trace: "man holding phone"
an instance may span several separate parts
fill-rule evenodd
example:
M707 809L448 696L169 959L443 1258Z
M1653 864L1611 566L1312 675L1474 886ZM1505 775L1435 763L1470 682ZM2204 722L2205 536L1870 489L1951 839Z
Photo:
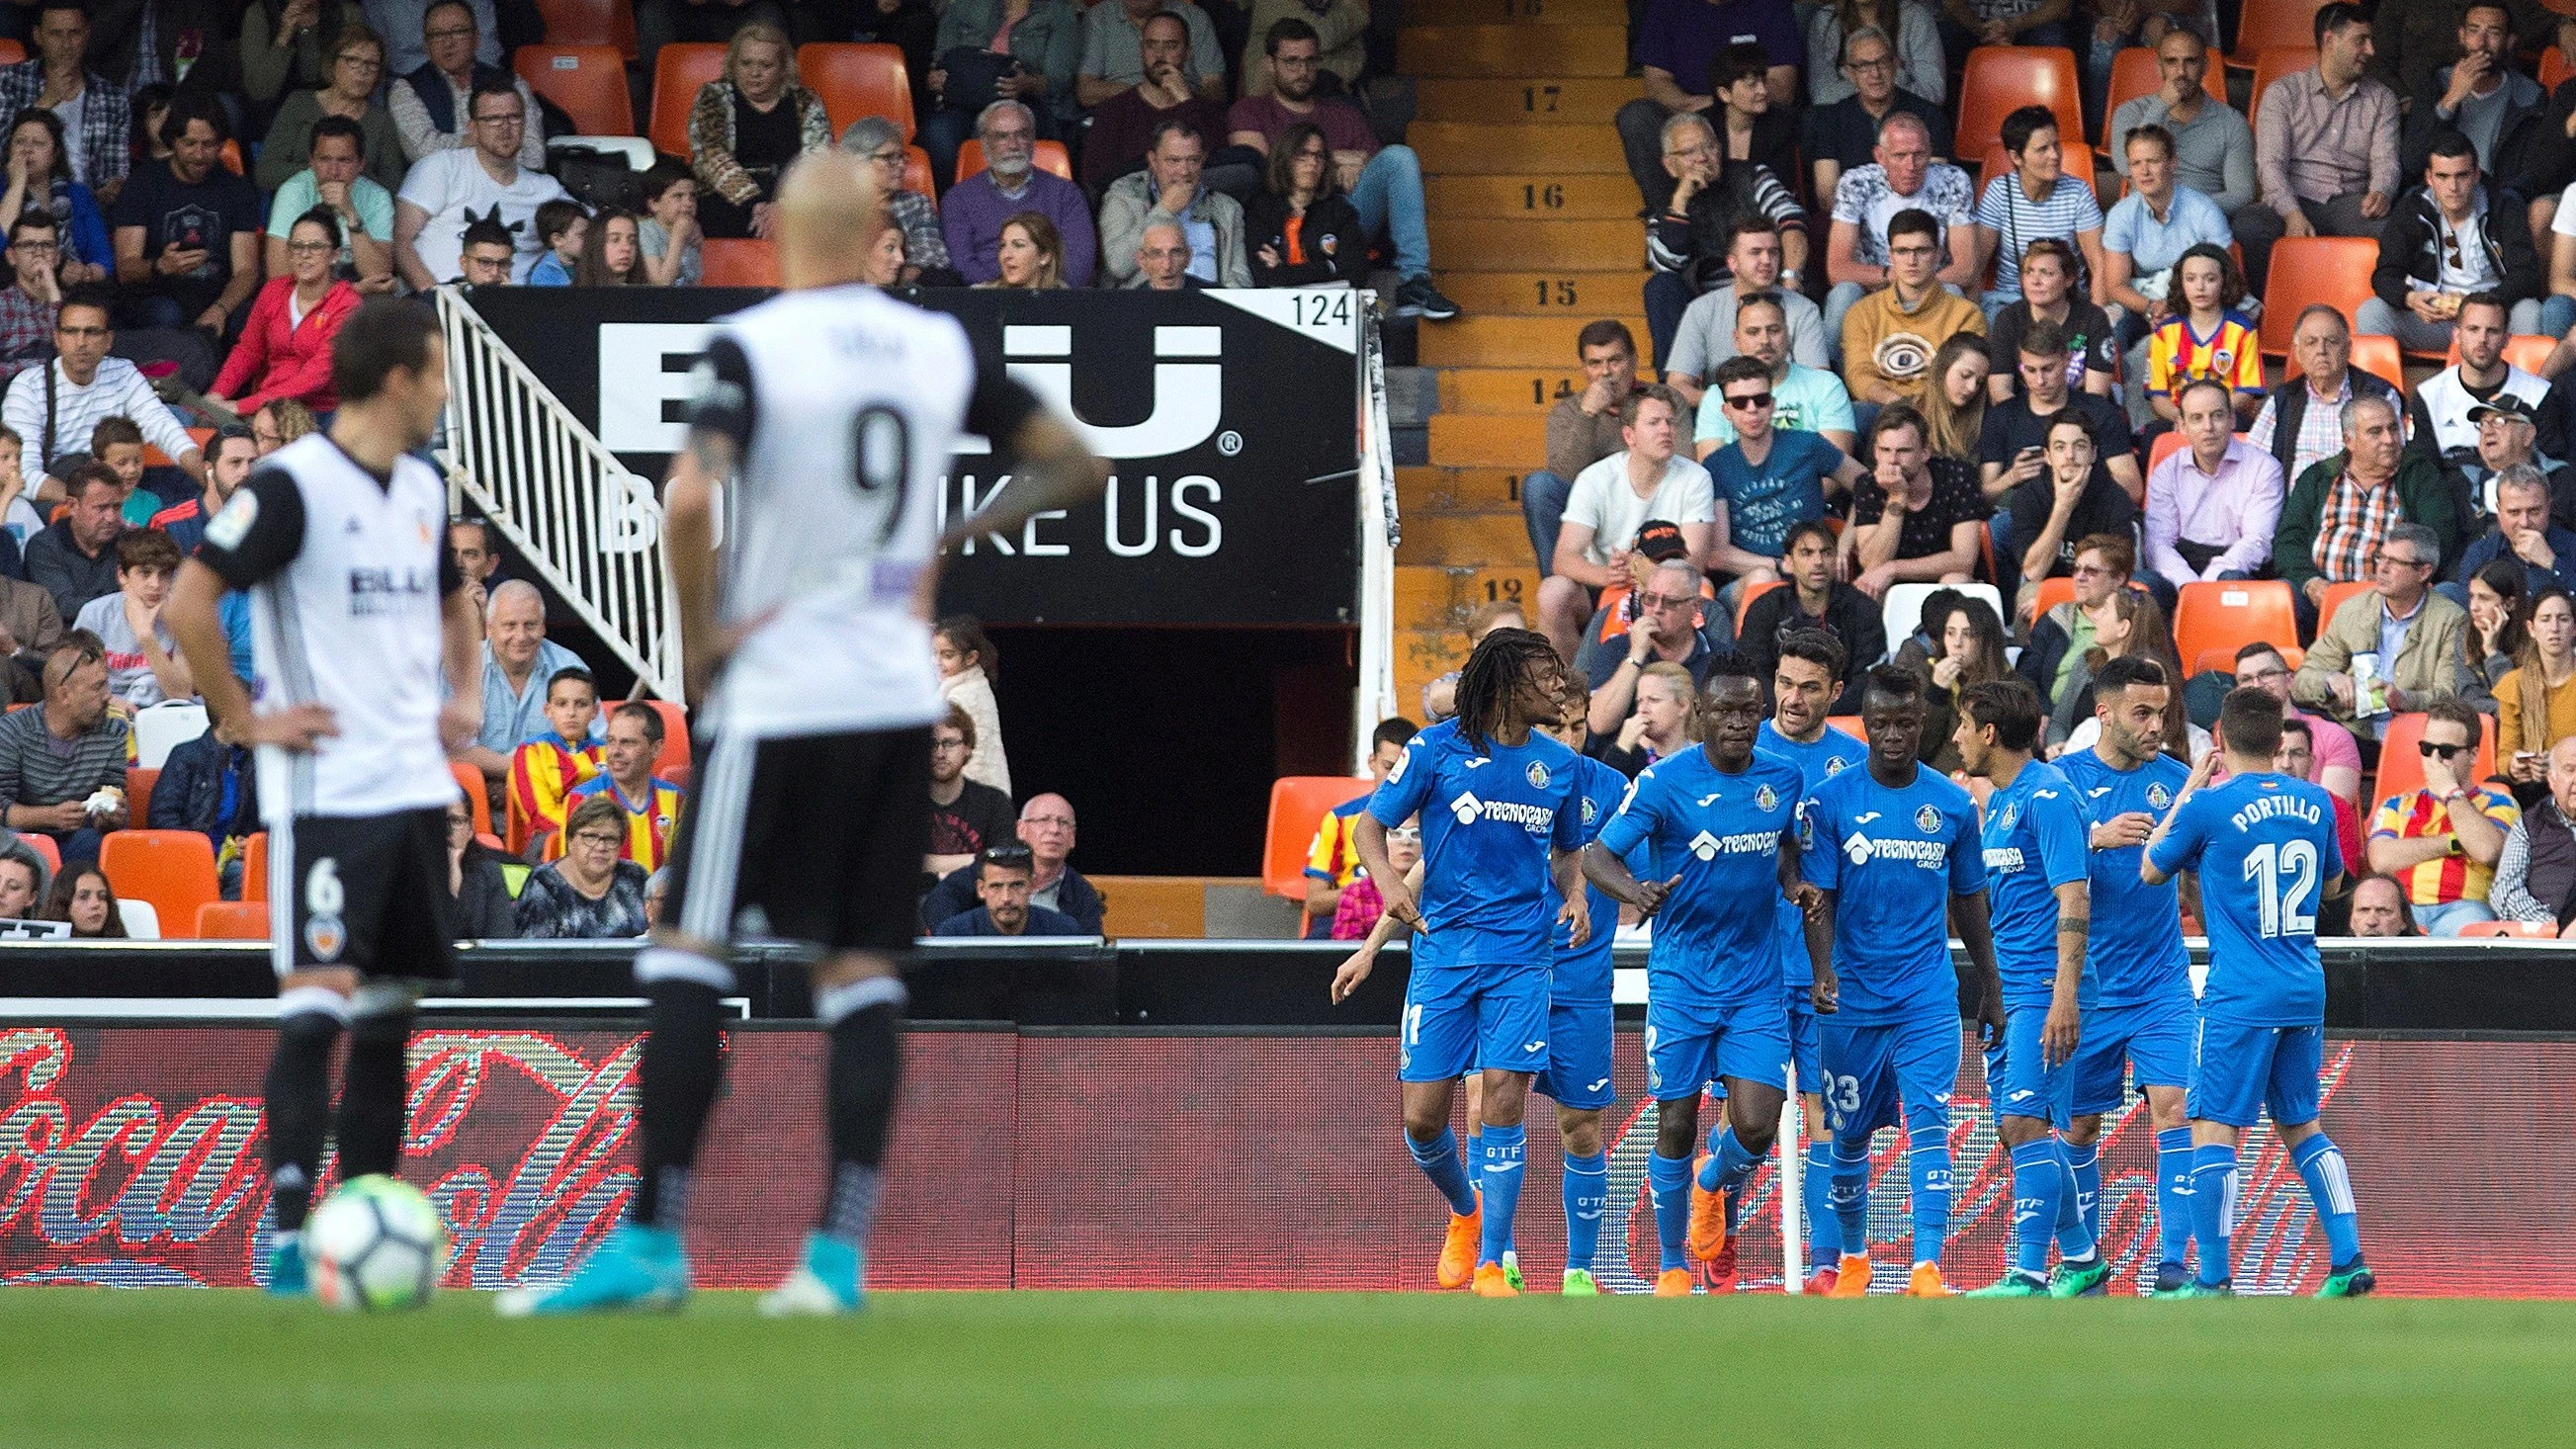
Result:
M2040 320L2024 334L2015 348L2022 388L2018 395L1988 406L1979 445L1982 490L1990 501L1998 501L2023 484L2042 478L2046 472L2045 451L2050 420L2071 409L2087 422L2095 444L2094 476L2117 484L2133 503L2144 502L2144 481L2127 419L2117 404L2091 393L2071 393L2067 385L2068 335L2059 324ZM2016 553L2030 542L2023 539L2010 541ZM2005 541L1998 538L1999 555Z

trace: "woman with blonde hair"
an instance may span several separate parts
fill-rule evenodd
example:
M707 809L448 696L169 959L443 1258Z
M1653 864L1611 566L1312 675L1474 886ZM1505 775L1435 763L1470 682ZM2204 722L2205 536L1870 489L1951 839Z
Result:
M1000 231L996 260L1001 274L993 281L977 284L981 288L1036 290L1063 289L1063 246L1060 233L1050 218L1036 211L1024 211L1007 218Z
M1924 389L1920 408L1928 426L1927 444L1935 454L1976 464L1984 413L1988 403L1987 379L1992 365L1982 336L1965 330L1950 337L1937 350L1928 371L1930 381Z
M821 98L797 82L793 49L784 30L763 20L742 25L729 43L723 74L701 88L691 110L688 126L692 168L699 181L698 220L706 237L770 239L774 224L774 200L779 177L798 156L832 147L831 123Z

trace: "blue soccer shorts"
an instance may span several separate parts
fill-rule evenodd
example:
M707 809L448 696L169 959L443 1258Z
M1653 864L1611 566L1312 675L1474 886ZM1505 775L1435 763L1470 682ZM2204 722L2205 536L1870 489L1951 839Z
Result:
M2242 1025L2213 1020L2203 1014L2199 1021L2192 1075L2187 1094L2187 1113L2192 1119L2210 1121L2242 1129L2256 1126L2260 1110L2267 1107L2277 1128L2313 1122L2319 1116L2319 1080L2323 1056L2322 1026L2280 1027Z
M1825 1090L1821 1054L1820 1019L1814 1011L1810 985L1800 984L1784 987L1787 1024L1797 1087L1801 1093L1823 1094Z
M1536 1073L1550 1064L1550 973L1545 963L1522 967L1486 965L1419 965L1412 970L1399 1034L1399 1079L1408 1082L1450 1081L1475 1068Z
M2068 1107L2072 1077L2067 1062L2051 1067L2045 1061L2044 1032L2048 1005L2006 1006L2005 1032L1997 1045L1984 1054L1990 1109L1996 1117L2013 1116L2042 1120L2063 1131L2069 1124Z
M1765 993L1734 1003L1682 1006L1649 999L1645 1043L1649 1090L1660 1101L1696 1096L1713 1081L1730 1078L1785 1088L1790 1052L1787 1016L1778 997Z
M1581 1111L1603 1108L1618 1100L1612 1082L1614 1010L1608 1000L1596 1003L1552 1002L1549 1012L1548 1064L1535 1079L1532 1089L1565 1107Z
M1961 1024L1953 1009L1945 1008L1907 1020L1879 1025L1855 1025L1838 1013L1821 1021L1821 1061L1831 1131L1839 1139L1861 1138L1885 1126L1946 1126L1961 1053Z
M2094 1008L2085 1013L2071 1072L2070 1111L2075 1117L2117 1113L2125 1106L2126 1069L2133 1069L2139 1087L2188 1088L2198 1013L2195 1000L2185 991L2157 1001Z

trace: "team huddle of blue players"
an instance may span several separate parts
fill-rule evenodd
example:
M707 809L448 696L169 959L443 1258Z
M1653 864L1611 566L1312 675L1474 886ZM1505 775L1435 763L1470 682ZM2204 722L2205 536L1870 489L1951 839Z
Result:
M1354 842L1386 900L1386 919L1335 978L1337 1002L1358 986L1392 932L1416 931L1397 1060L1408 1148L1451 1210L1437 1281L1503 1297L1522 1288L1513 1236L1531 1087L1555 1101L1565 1155L1566 1293L1590 1295L1604 1201L1603 1111L1613 1102L1610 942L1620 906L1651 920L1644 1049L1658 1132L1647 1172L1659 1250L1658 1296L1731 1285L1739 1203L1775 1143L1794 1073L1804 1135L1805 1292L1857 1298L1872 1286L1868 1210L1874 1133L1902 1126L1909 1156L1913 1296L1951 1296L1940 1262L1950 1226L1952 1114L1963 1016L1976 1022L1997 1134L2009 1150L2015 1187L2007 1272L1972 1296L2091 1296L2107 1290L2096 1144L2133 1075L2157 1134L2158 1296L2227 1295L2240 1141L2265 1110L2307 1185L2331 1255L2322 1297L2371 1291L2345 1159L2318 1124L2324 995L2313 913L2334 876L2334 809L2321 789L2270 770L2283 713L2260 689L2227 696L2214 750L2193 770L2164 752L2168 678L2152 659L2111 660L2094 681L2100 742L2052 763L2036 757L2042 702L2018 679L1964 690L1953 740L1975 792L1921 764L1926 704L1918 675L1888 666L1867 673L1862 744L1825 723L1845 659L1829 633L1792 633L1768 681L1734 655L1712 661L1697 704L1700 744L1654 762L1631 782L1581 753L1581 695L1539 635L1498 629L1481 642L1460 678L1457 716L1421 732L1368 804ZM1419 818L1424 854L1410 881L1393 876L1384 833ZM2196 997L2180 923L2187 899L2208 927L2210 965ZM1450 1120L1459 1081L1469 1082L1470 1151L1463 1164ZM1702 1143L1699 1102L1713 1094L1723 1105Z

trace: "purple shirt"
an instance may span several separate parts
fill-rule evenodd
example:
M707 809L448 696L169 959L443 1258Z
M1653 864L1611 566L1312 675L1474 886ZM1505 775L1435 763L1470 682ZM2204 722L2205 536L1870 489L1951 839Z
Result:
M1759 43L1773 66L1797 67L1805 61L1804 44L1789 0L1731 0L1719 5L1704 0L1649 0L1638 44L1638 63L1666 71L1686 94L1708 94L1708 67L1721 50L1737 42Z
M1330 151L1354 151L1372 157L1380 148L1375 133L1358 111L1346 102L1330 97L1315 98L1310 115L1297 115L1274 96L1267 95L1237 100L1227 113L1227 132L1252 131L1273 144L1290 125L1309 121L1322 129ZM1223 138L1212 138L1213 145Z
M2268 558L2283 499L2283 478L2276 458L2244 440L2231 438L2216 474L2203 473L2190 446L2179 448L2153 469L2148 481L2144 530L2145 562L2153 571L2178 586L2232 571L2251 573L2259 570ZM2175 548L2178 539L2206 545L2227 544L2205 574L2192 569Z
M1092 284L1097 254L1096 233L1081 188L1046 171L1032 170L1025 190L1016 198L1002 196L989 170L957 183L941 201L941 223L951 263L971 284L998 278L997 249L1003 224L1014 214L1031 210L1047 216L1062 236L1064 286L1084 289Z

